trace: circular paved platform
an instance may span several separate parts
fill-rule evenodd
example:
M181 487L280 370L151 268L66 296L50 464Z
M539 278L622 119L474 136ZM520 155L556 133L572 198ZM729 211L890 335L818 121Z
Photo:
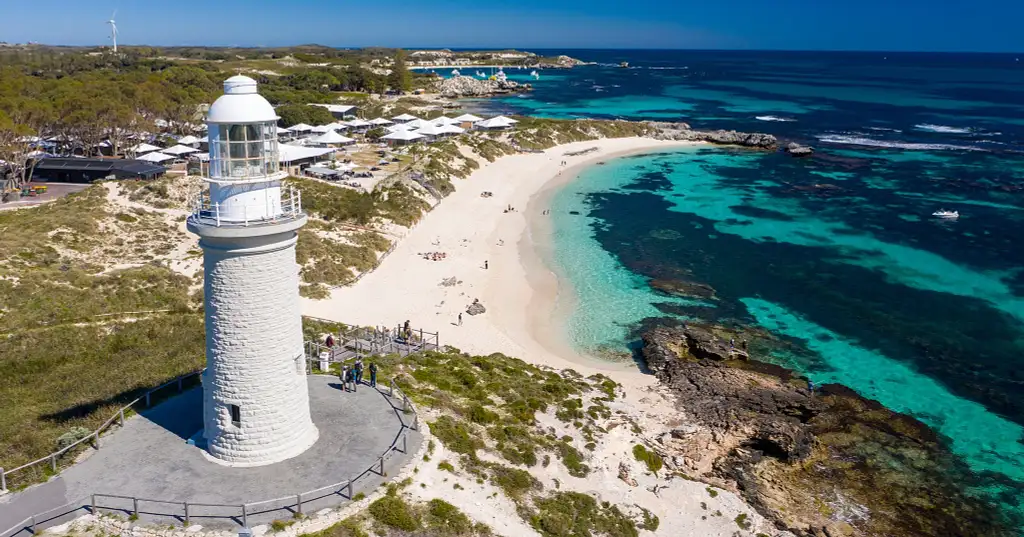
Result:
M185 442L202 427L201 389L193 389L127 421L124 428L103 438L103 446L84 461L64 471L57 479L15 495L8 506L29 514L83 499L87 505L90 494L108 494L192 503L241 504L289 496L289 500L248 513L249 526L292 517L292 511L280 507L294 502L294 495L357 477L352 493L372 490L385 478L375 473L364 473L401 434L403 424L412 425L412 415L401 412L401 400L390 400L386 386L381 392L362 384L356 392L344 392L336 377L312 376L308 378L313 420L321 435L313 447L293 459L258 468L232 468L209 461L199 449ZM241 523L239 509L190 506L191 521L205 526L234 526ZM140 518L166 523L176 518L183 520L183 506L140 501ZM395 452L385 463L386 474L394 475L417 450L422 439L417 431L409 431L405 453ZM325 491L314 498L305 497L303 511L308 514L322 508L348 502L344 496ZM111 511L132 509L132 500L101 498L97 503Z

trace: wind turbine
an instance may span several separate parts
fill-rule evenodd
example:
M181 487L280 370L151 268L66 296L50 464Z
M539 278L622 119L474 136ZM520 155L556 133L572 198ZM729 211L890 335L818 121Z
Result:
M115 20L116 14L116 10L114 10L111 19L107 21L111 28L111 36L113 44L113 52L116 53L117 51L117 29Z

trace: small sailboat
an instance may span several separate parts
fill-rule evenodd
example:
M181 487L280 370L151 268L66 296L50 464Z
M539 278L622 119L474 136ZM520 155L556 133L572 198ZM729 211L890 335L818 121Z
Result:
M486 79L487 78L487 74L481 71L476 71L476 76L482 79Z
M952 211L944 209L940 209L932 213L933 217L950 220L954 220L959 218L959 213L955 210Z
M453 69L451 73L452 78L453 77L457 77L462 75L461 74L459 70L457 69Z
M540 76L538 72L536 70L532 70L534 71L531 71L530 76L536 80L539 80Z

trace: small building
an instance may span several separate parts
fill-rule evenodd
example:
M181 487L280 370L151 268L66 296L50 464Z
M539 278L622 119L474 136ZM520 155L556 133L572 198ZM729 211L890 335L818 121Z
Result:
M151 179L159 177L166 173L166 168L156 163L130 159L80 158L43 158L36 163L33 174L33 179L39 181L79 183L87 183L108 178L119 179Z
M330 104L314 103L310 103L310 106L317 106L325 108L337 119L344 119L348 117L355 117L357 112L357 106L353 105Z

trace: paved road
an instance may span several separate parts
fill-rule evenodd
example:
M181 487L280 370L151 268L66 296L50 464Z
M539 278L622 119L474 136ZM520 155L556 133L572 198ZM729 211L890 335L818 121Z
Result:
M293 459L257 468L230 468L207 460L201 451L185 441L202 427L201 389L193 389L127 421L124 428L102 439L102 448L82 462L64 471L58 478L14 495L7 503L0 503L0 532L21 521L25 516L71 502L88 503L91 494L109 494L192 503L240 504L288 496L288 500L249 514L249 526L292 517L291 511L274 507L292 502L296 494L360 476L395 441L402 429L402 421L411 426L411 418L400 411L401 401L392 401L383 393L363 385L356 394L342 392L336 377L310 376L309 385L313 419L321 435L313 447ZM240 508L190 507L194 524L234 527L242 521ZM140 518L163 524L176 521L167 515L179 515L178 524L184 516L184 505L140 501ZM419 446L420 434L411 433L405 454L397 453L385 462L386 472L394 476L397 467L404 465ZM327 491L310 499L304 496L305 513L346 502L344 497ZM354 492L372 490L384 478L369 473L355 483ZM133 501L102 498L97 501L100 506L130 512Z

